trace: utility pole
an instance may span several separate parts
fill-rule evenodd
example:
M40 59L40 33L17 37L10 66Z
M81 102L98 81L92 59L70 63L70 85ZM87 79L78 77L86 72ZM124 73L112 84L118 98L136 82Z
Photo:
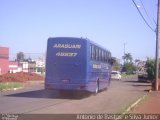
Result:
M159 49L160 45L159 47L160 35L160 24L159 26L160 22L160 0L158 0L158 4L157 15L157 22L156 37L156 61L155 59L156 65L155 80L155 86L154 86L156 91L158 91L159 83Z

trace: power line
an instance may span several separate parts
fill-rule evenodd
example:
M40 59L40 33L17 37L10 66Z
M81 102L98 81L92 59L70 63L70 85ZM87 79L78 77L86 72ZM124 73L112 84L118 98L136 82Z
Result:
M153 20L157 27L157 24L154 18Z
M156 30L151 27L143 16L136 4L134 0L132 0L132 1L139 13L143 20L150 29L154 32L156 32L154 31Z
M152 25L153 25L153 22L150 17L146 9L145 8L143 3L142 0L140 0L140 1L145 12ZM154 21L155 25L157 24L155 23Z

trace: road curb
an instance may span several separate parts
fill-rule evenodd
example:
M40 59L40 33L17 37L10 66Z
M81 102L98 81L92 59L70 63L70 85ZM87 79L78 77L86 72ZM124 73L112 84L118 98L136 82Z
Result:
M139 103L147 97L147 93L146 95L144 95L137 100L126 109L122 114L123 115L129 112L129 110L130 112L132 108L133 108Z

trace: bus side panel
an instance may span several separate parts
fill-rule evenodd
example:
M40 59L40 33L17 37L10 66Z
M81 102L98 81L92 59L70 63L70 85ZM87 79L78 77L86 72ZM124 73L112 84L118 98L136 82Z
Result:
M99 89L103 89L108 87L110 83L111 71L110 65L102 63L98 63L98 62L91 61L90 64L90 72L89 77L90 75L90 81L93 87L92 90L96 90L95 89L97 85L97 82L100 82L98 83L99 85Z
M89 42L87 46L88 47L87 51L88 49L87 62L88 66L87 67L87 71L88 75L87 73L88 84L87 87L88 85L88 90L94 92L97 86L97 81L99 81L99 89L104 89L108 87L110 83L111 73L111 65L109 63L105 63L91 60L91 53L90 55L91 51L90 46L91 45Z

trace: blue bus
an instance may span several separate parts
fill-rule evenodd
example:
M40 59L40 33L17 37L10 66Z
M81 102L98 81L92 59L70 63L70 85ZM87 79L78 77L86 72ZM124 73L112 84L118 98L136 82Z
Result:
M95 43L87 39L82 38L64 37L57 37L53 38L49 38L47 46L46 65L46 66L45 89L66 90L79 90L93 92L98 93L99 90L105 89L109 86L110 82L111 74L111 52Z

